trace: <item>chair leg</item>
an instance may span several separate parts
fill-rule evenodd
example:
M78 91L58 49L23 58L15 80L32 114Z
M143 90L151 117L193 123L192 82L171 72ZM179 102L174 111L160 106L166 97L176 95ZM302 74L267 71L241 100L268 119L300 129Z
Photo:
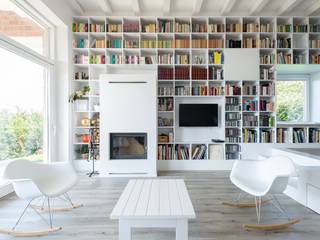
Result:
M75 206L70 197L68 193L64 193L64 195L67 200L71 205L73 208Z
M261 215L261 196L257 197L255 197L255 201L256 209L257 220L258 224L260 223Z
M25 214L27 209L28 209L31 204L31 202L35 199L31 199L28 203L19 217L15 224L12 228L12 230L16 230L15 229L18 225L20 222L22 218Z
M277 208L281 213L282 214L288 219L290 219L290 216L289 215L283 207L282 205L278 199L274 194L271 194L272 198L271 197L271 202L275 208Z
M49 219L50 227L51 229L53 225L52 221L53 223L53 211L51 211L50 199L48 196L47 201L48 207L48 211Z

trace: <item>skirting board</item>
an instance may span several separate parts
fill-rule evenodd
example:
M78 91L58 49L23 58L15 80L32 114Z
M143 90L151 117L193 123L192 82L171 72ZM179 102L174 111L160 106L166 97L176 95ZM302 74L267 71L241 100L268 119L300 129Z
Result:
M157 161L157 170L160 171L177 171L181 170L190 171L195 171L216 170L231 170L234 162L233 160L159 160L161 161Z

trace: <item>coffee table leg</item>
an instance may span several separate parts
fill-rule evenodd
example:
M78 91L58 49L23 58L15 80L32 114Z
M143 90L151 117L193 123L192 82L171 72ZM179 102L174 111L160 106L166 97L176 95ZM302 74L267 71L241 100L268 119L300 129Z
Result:
M131 240L131 228L130 224L128 220L119 220L119 240Z
M188 221L187 219L185 220L177 220L176 231L176 240L188 240Z

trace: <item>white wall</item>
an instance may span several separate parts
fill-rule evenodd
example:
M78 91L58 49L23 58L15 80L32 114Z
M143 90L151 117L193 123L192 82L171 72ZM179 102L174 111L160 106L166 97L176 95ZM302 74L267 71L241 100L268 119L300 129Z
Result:
M310 117L312 122L320 122L320 104L319 106L320 100L320 72L316 73L314 73L310 75L310 81L311 79L310 86L310 94L311 92L310 101Z

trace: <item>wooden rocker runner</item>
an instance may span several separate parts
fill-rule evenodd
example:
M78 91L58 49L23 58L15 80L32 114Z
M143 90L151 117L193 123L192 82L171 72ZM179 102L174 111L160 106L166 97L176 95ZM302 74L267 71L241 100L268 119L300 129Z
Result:
M4 178L11 181L18 197L28 202L26 206L15 224L11 229L0 229L0 234L10 235L16 237L37 237L47 235L62 230L62 227L53 227L53 212L64 211L73 209L83 206L73 204L67 192L76 184L78 178L73 168L70 164L65 162L50 164L42 164L36 163L26 160L17 160L9 163L4 172ZM43 230L25 231L19 231L16 229L28 209L32 209L49 227ZM53 208L53 203L55 198L63 198L72 206L65 208ZM43 197L42 206L34 205L32 204ZM41 212L48 212L48 221L42 216Z
M299 222L299 220L294 218L290 218L276 197L276 194L282 194L286 188L290 177L296 176L296 172L291 159L281 156L277 156L262 160L242 160L236 161L231 172L230 177L231 182L247 195L253 196L255 201L254 203L241 203L240 201L243 195L241 192L235 202L223 202L223 205L238 208L249 208L256 207L257 224L242 224L243 228L250 230L275 231L284 229ZM260 223L261 215L261 205L271 203L275 207L286 217L287 221L280 223L262 224ZM263 196L266 200L261 201Z

